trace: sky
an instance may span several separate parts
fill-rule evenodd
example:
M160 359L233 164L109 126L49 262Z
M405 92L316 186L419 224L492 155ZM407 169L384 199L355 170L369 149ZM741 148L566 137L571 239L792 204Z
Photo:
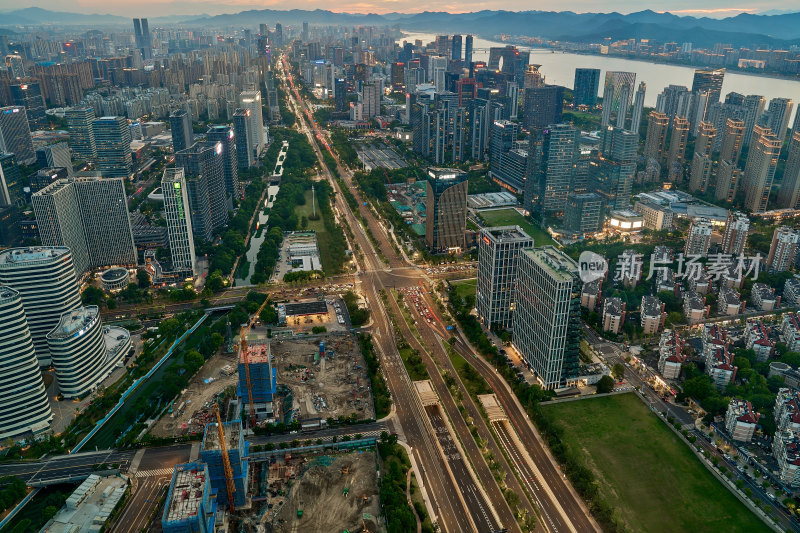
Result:
M339 12L373 13L434 11L465 12L485 9L574 11L579 12L608 12L615 11L626 13L648 9L656 11L668 11L680 15L705 16L718 18L735 15L743 12L758 13L772 10L787 11L800 11L800 0L583 0L458 0L428 0L422 4L415 0L339 0L335 2L328 0L295 0L291 2L284 0L138 0L134 2L126 0L12 0L0 0L0 11L6 11L27 7L38 7L58 11L111 14L125 16L145 16L188 15L232 13L250 9L326 9Z

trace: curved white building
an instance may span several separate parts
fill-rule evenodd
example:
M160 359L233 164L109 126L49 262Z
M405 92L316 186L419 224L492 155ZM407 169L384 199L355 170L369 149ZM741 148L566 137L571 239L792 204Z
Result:
M48 401L22 303L19 293L10 287L0 285L0 365L0 440L40 433L49 429L53 417Z
M64 312L80 307L81 301L70 249L63 247L26 247L0 251L0 284L9 286L19 293L22 300L30 332L40 366L49 367L51 362L47 340L47 335L59 322Z
M66 398L81 397L94 390L111 372L124 353L119 351L107 352L104 331L97 306L86 306L63 313L58 324L47 336L48 345L60 392Z

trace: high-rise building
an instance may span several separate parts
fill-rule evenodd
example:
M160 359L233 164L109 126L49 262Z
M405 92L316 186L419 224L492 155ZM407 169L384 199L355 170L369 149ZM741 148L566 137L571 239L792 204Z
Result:
M712 166L711 156L714 146L716 134L716 130L713 125L707 122L701 122L698 129L698 133L695 142L695 148L692 161L690 175L690 190L705 192L710 184L710 178Z
M187 273L192 276L196 275L194 240L187 185L183 167L165 169L162 180L162 189L164 196L164 209L173 270Z
M24 64L23 59L20 55L16 54L10 54L5 57L5 62L7 70L13 78L19 79L21 78L25 78L26 74L24 68Z
M643 113L646 90L646 83L641 81L635 95L630 128L629 129L632 133L638 134L641 126L642 115Z
M97 155L94 131L92 124L95 118L93 108L89 107L75 107L65 110L65 117L70 137L70 147L77 158L93 161Z
M769 128L782 143L785 138L789 124L789 120L793 109L794 104L792 100L788 98L772 98L767 109L764 113L765 126Z
M0 286L0 322L3 326L0 330L0 351L3 355L4 362L0 371L0 439L19 438L32 434L39 434L49 429L49 423L53 417L39 367L25 312L19 292L8 286Z
M151 59L153 50L152 39L149 29L148 21L145 17L141 19L133 18L135 43L140 51L143 59Z
M611 71L607 71L605 77L603 99L603 111L601 121L601 126L606 126L610 124L611 113L619 113L621 108L624 113L630 107L632 98L634 93L634 89L636 74L632 72ZM624 91L627 96L626 102L621 102ZM626 92L621 89L624 87L628 87Z
M701 91L707 91L709 96L708 103L719 102L724 78L725 70L724 68L721 69L697 69L694 74L691 93L698 93Z
M37 247L33 248L17 248L0 251L0 284L10 287L18 292L23 304L31 336L40 367L50 367L51 361L46 336L59 322L62 314L66 311L78 308L81 304L81 300L70 250L64 247Z
M278 47L283 45L283 40L282 25L279 21L275 25L275 43Z
M753 140L753 132L754 128L757 124L759 119L763 113L766 102L766 99L760 95L747 95L742 99L741 106L745 128L743 139L743 146L750 146Z
M741 178L742 172L735 164L728 160L720 160L718 165L715 182L715 199L722 201L732 202L734 198L742 180Z
M95 143L97 154L97 168L105 177L117 177L128 178L132 170L132 157L130 145L132 140L127 120L124 116L106 116L93 121L93 127Z
M452 44L451 60L458 61L462 61L462 35L458 34L453 35L451 40Z
M61 179L33 194L32 200L42 242L45 246L67 246L71 250L78 277L92 268L116 265L136 265L137 259L127 204L127 198L122 178L81 177L68 180Z
M81 397L96 389L113 370L125 355L125 350L107 351L104 335L104 330L97 306L87 306L64 312L61 316L59 322L47 335L47 341L61 396L67 399Z
M748 153L747 162L744 170L743 179L745 194L745 207L754 213L760 213L766 211L770 193L782 145L781 141L774 136L769 130L766 130L754 137Z
M726 160L731 162L736 165L741 154L745 129L745 124L743 120L735 119L726 119L725 126L719 156L721 160Z
M364 114L365 118L371 118L380 114L381 88L381 83L378 81L364 83L362 86L362 102L364 106Z
M595 158L590 158L588 179L590 183L590 190L598 194L604 198L606 206L611 209L623 209L629 206L634 177L636 172L637 153L639 136L630 131L619 128L606 128L604 143L605 147L602 156L598 162Z
M721 248L721 252L738 256L743 254L747 239L750 225L750 221L744 213L732 211L729 211L726 219L726 223L722 238Z
M765 263L767 268L773 272L781 272L789 270L792 266L794 262L795 252L797 248L800 237L797 230L787 226L779 226L774 231L769 253Z
M22 235L20 223L20 210L15 206L10 205L0 206L0 248L7 248L22 246Z
M578 275L578 265L570 258L551 245L538 248L523 250L520 254L517 265L517 283L514 295L515 301L513 344L522 357L531 368L542 387L549 390L567 385L578 377L580 357L580 300L581 284Z
M572 181L575 177L577 160L579 155L580 131L570 125L564 124L553 124L541 131L541 150L534 150L533 154L529 156L528 168L525 191L525 208L544 214L562 215Z
M0 153L0 206L5 206L9 205L19 207L25 205L25 195L19 169L16 163L16 157L12 154L4 154Z
M338 112L345 112L347 109L347 92L345 80L344 78L337 78L334 83L334 90L335 110Z
M302 32L301 37L303 42L307 42L309 37L308 26L308 22L304 21L302 24Z
M583 105L591 107L595 106L597 102L599 87L600 69L584 68L576 68L575 72L573 93L575 106Z
M478 244L478 264L476 298L476 310L479 318L486 327L498 325L509 330L512 326L514 305L514 293L517 277L517 261L522 250L534 247L534 240L517 226L482 228Z
M467 174L456 169L436 168L429 168L427 172L426 213L426 245L432 251L446 253L453 250L463 250L465 246L468 183Z
M233 117L233 127L238 166L238 170L246 170L255 163L249 139L248 123L249 117L249 110L240 108L235 110Z
M570 232L574 235L581 237L588 234L596 233L602 229L604 218L604 198L598 194L589 192L591 193L570 193L567 198L564 213L564 230Z
M784 208L797 209L800 204L800 130L792 132L789 144L788 156L785 167L783 179L778 194L778 207Z
M25 108L20 106L9 106L0 108L0 151L7 153L13 153L16 157L18 163L27 165L35 162L36 158L34 151L30 129Z
M473 49L473 35L466 35L465 40L464 62L467 67L471 66L472 61Z
M189 199L192 213L195 235L210 240L213 230L220 228L228 222L229 205L227 201L221 143L207 142L203 143L197 142L188 149L175 153L175 165L184 168L189 190ZM205 224L206 218L210 226Z
M683 177L683 165L685 158L686 145L689 137L690 125L688 120L682 117L676 116L673 120L672 124L669 149L667 160L667 168L670 175L674 181L680 181Z
M116 265L133 266L137 264L137 255L132 232L124 182L122 178L76 177L72 182L84 231L90 264L92 268Z
M705 256L708 252L711 240L712 228L710 220L703 217L691 220L684 251L685 256Z
M71 182L67 180L59 180L32 195L32 202L37 222L40 238L43 245L50 247L67 247L71 252L71 261L74 265L74 274L79 280L90 268L90 261L86 239L80 212L78 208L74 188Z
M240 95L240 104L241 108L246 109L249 113L246 120L248 133L247 139L253 156L253 160L258 160L265 146L264 130L261 100L261 95L260 91L243 91Z
M508 120L494 120L491 126L489 153L490 157L491 171L493 174L502 173L502 156L513 148L519 132L519 124Z
M63 142L56 143L42 146L36 149L37 164L42 168L65 168L69 177L73 176L74 170L71 161L71 156L69 146Z
M556 124L560 123L562 119L563 103L563 87L555 85L546 85L539 87L532 87L524 89L524 127L530 131L543 129L551 124Z
M27 116L30 126L35 128L47 126L48 122L45 110L45 102L38 82L29 82L9 86L14 105L26 108Z
M214 125L209 127L207 134L207 140L213 143L220 143L222 146L221 156L222 158L226 193L232 198L240 199L242 194L238 177L238 157L234 131L229 125Z
M643 154L645 158L651 158L661 163L664 158L669 120L666 114L655 111L650 111L647 132Z
M185 109L174 110L170 115L170 122L173 150L176 152L186 149L194 144L194 137L191 116Z

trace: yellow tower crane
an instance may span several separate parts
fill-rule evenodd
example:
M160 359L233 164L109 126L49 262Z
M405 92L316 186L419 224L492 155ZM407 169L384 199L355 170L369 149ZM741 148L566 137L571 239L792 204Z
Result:
M224 431L218 405L215 404L215 413L217 420L218 435L222 457L229 507L231 512L235 511L234 493L236 490L233 479L233 473L227 448Z

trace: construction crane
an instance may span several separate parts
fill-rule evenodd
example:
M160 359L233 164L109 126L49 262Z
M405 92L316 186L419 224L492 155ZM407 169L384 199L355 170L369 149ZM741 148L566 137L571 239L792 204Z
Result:
M228 454L224 431L218 405L215 403L215 413L217 421L218 436L220 444L220 448L222 456L224 472L227 490L228 502L231 513L235 512L235 507L234 492L236 491L233 479L233 474L229 456Z
M241 330L240 348L245 370L247 388L250 413L250 428L255 427L256 423L256 418L255 407L253 398L252 385L249 364L249 356L247 348L246 333L249 325L247 329L243 326Z

